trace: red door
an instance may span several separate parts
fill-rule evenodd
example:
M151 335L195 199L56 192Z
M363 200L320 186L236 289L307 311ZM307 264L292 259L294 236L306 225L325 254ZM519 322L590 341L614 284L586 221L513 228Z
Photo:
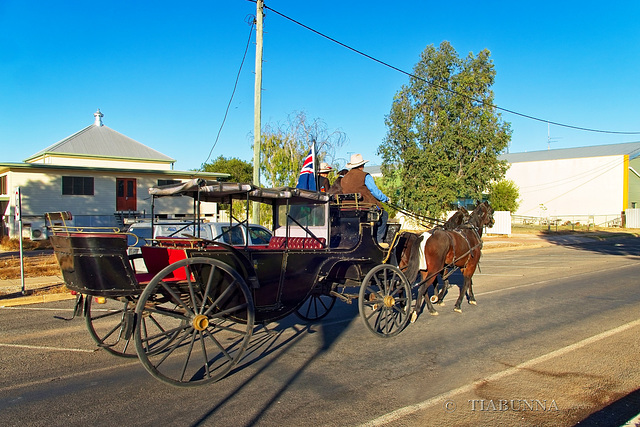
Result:
M137 210L136 195L136 180L131 178L116 178L116 211L133 211Z

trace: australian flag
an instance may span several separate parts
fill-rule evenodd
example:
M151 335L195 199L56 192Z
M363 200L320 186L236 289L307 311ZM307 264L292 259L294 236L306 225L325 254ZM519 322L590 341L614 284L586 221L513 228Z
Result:
M298 180L296 187L302 189L316 191L315 171L314 162L314 156L313 149L310 149L308 154L305 158L303 164Z

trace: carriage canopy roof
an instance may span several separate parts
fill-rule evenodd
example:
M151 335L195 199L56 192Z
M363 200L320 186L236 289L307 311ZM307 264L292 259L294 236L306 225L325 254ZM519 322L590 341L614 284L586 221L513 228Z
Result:
M187 181L181 183L162 186L149 187L149 194L156 197L171 196L188 196L204 202L226 202L230 199L247 200L268 203L279 200L288 200L292 202L315 203L327 203L329 199L329 194L289 187L267 188L257 187L251 184L226 182L208 181L200 178Z

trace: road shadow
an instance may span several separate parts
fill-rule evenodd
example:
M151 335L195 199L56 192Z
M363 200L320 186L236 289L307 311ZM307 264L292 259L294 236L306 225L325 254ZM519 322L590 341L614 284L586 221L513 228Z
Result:
M291 373L278 384L274 384L270 391L270 398L255 414L252 419L243 425L255 425L270 409L299 377L320 357L330 349L347 328L343 325L350 323L358 314L357 310L350 310L346 309L338 310L334 307L334 312L339 312L338 316L332 316L333 312L319 322L309 323L300 326L300 321L293 313L277 322L273 322L266 326L262 325L256 326L249 346L241 362L227 376L233 375L249 368L259 362L266 361L252 376L233 389L227 391L225 396L218 403L205 413L195 422L191 426L200 426L205 424L238 393L249 387L263 375L268 375L267 371L275 365L282 356L286 357L302 339L310 334L321 334L322 341L320 347L306 358L298 369ZM293 331L292 336L286 333ZM324 387L332 387L329 383Z
M593 234L577 233L559 234L549 233L541 234L540 238L552 244L601 254L640 257L640 237L632 233L608 232L594 232Z
M590 415L586 418L575 425L590 427L603 426L621 426L636 416L640 413L640 388L636 390L608 405L604 408Z

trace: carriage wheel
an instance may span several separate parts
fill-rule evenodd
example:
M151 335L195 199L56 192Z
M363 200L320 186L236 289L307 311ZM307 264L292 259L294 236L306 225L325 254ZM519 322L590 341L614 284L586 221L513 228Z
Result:
M385 338L397 335L403 330L410 318L411 308L411 288L403 273L394 265L382 264L373 268L365 277L361 285L358 302L360 315L368 328L376 335Z
M136 351L133 339L133 332L135 325L135 301L133 297L120 300L107 299L106 304L100 304L93 302L93 297L87 296L85 302L85 321L90 334L99 347L116 356L128 358L136 357Z
M316 294L312 293L294 313L300 318L307 321L316 321L325 317L331 310L335 304L336 300L336 295Z
M192 386L220 380L238 363L247 347L253 331L254 319L254 307L250 291L242 277L228 265L215 259L199 257L179 261L161 270L146 287L140 298L136 309L137 323L135 331L135 342L138 356L149 373L164 382L179 386Z

